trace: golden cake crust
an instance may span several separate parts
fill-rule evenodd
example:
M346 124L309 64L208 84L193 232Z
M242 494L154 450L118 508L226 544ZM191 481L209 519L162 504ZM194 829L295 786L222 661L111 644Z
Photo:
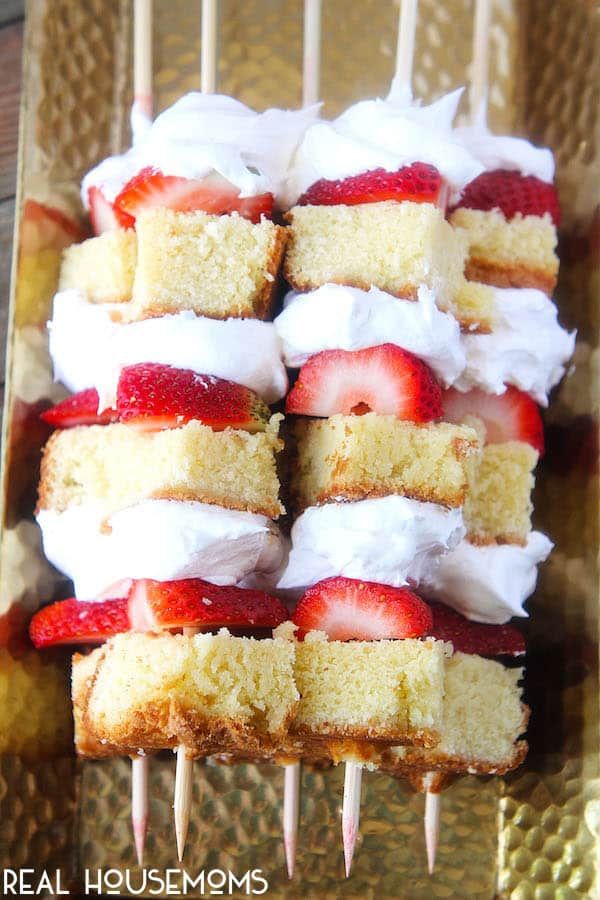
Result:
M466 264L465 273L468 280L486 284L501 288L532 288L537 289L551 296L556 286L557 278L553 272L546 269L537 269L521 265L500 265L476 256L471 256Z

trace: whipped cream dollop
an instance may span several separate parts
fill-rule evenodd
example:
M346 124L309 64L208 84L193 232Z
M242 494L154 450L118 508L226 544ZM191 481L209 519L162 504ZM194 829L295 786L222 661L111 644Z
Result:
M454 193L459 193L465 185L485 169L457 137L452 126L462 92L462 88L444 96L428 106L422 106L413 101L410 89L395 79L387 98L362 101L353 105L331 122L320 121L307 129L295 155L287 181L286 202L291 207L311 184L320 179L340 179L378 168L393 171L417 161L428 163L436 167L449 184Z
M450 315L438 309L433 292L424 286L419 287L417 301L396 298L373 286L369 291L329 283L316 290L302 294L291 292L285 298L283 312L274 320L275 327L282 341L284 361L288 367L299 367L317 352L333 349L358 350L391 342L413 353L427 363L446 386L452 384L464 369L465 359L458 322Z
M37 520L42 532L45 556L62 572L73 580L77 598L87 600L110 594L111 587L129 579L147 578L162 581L197 578L221 585L233 585L254 572L272 572L280 566L285 550L285 544L276 526L264 516L191 501L148 499L106 517L103 511L91 504L72 507L62 512L45 509L38 513Z
M325 578L342 575L350 578L365 579L395 586L418 584L440 556L457 545L465 533L461 511L394 495L339 504L335 502L308 508L296 519L291 532L292 545L286 568L278 584L279 589L303 589Z
M496 324L490 334L463 334L462 342L466 358L466 365L455 386L464 392L476 386L490 393L503 394L506 384L511 384L528 393L541 405L547 406L549 392L563 377L566 365L574 351L576 332L568 333L558 322L556 305L542 292L535 289L503 289L495 288Z
M233 98L222 95L192 92L183 96L172 106L159 115L149 127L137 110L132 111L133 147L125 153L107 158L85 176L82 183L82 200L87 206L88 188L98 186L111 203L124 185L144 167L151 166L166 174L198 179L216 172L238 188L242 196L253 196L267 192L279 196L293 154L307 127L317 120L318 106L292 111L271 108L260 114Z
M91 304L81 291L65 290L54 297L53 316L48 326L50 332L49 347L54 367L54 377L75 392L94 386L99 392L101 409L114 405L119 375L123 367L143 362L160 363L230 380L254 389L267 403L275 402L286 394L288 384L286 371L281 358L281 343L273 324L253 319L238 319L216 320L198 316L190 311L127 323L115 321L114 317L121 315L123 304Z
M526 176L535 176L546 183L553 183L555 168L553 153L547 148L538 148L525 139L512 136L502 136L493 134L486 124L484 106L475 124L455 128L455 136L459 143L488 171L502 169L515 170Z
M420 587L425 596L440 600L452 607L470 620L490 624L504 624L514 616L527 617L523 602L535 591L538 565L547 559L553 547L552 542L543 534L535 531L530 533L525 546L508 544L477 546L464 539L454 550L439 559L439 564L426 573Z

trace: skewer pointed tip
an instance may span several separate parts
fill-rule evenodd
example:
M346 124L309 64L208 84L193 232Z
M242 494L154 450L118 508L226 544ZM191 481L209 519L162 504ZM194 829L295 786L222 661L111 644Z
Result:
M178 861L182 862L185 849L191 809L193 781L193 759L188 758L185 746L180 745L177 750L177 756L174 801L174 815Z
M144 756L137 756L132 759L132 786L131 791L132 795L131 814L137 860L139 866L143 868L144 849L149 817L148 800L148 782L149 758Z
M362 764L354 762L346 762L342 817L342 830L345 870L346 879L350 876L351 869L359 827L362 772Z
M295 867L299 812L300 776L301 770L299 761L285 765L284 770L284 793L283 816L283 830L286 864L289 881L293 879Z
M428 871L431 876L434 872L437 849L439 837L440 823L440 807L441 803L440 794L435 794L427 791L425 797L425 810L424 823L426 850L428 867Z
M143 868L144 851L147 828L147 818L140 820L134 820L133 825L134 837L137 861L139 867Z

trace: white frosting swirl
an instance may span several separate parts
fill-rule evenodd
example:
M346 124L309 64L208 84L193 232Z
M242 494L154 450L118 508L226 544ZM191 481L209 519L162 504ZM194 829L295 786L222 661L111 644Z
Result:
M105 514L93 505L76 506L62 512L43 510L36 517L42 531L45 555L54 565L73 580L77 599L88 600L110 593L110 587L124 580L147 578L161 581L196 578L223 585L235 584L252 572L272 572L280 565L285 546L277 527L266 517L196 502L149 499L115 513L108 518L109 529L102 527L106 520Z
M166 175L174 175L190 178L201 178L216 171L240 190L242 196L252 196L270 191L278 198L292 156L307 127L317 119L318 106L296 111L271 109L258 113L231 97L190 92L162 113L149 128L137 112L133 111L134 146L124 154L107 158L85 176L82 183L82 200L86 205L89 186L100 187L105 197L112 202L126 182L143 168L149 166L159 169Z
M525 547L512 544L477 546L463 540L456 548L440 559L439 564L427 572L420 588L425 595L442 601L473 621L491 624L504 624L514 616L528 616L522 605L534 591L537 579L537 566L548 558L554 544L543 534L535 531L529 534Z
M287 293L284 311L274 320L275 327L282 341L284 360L289 367L299 367L319 351L334 349L357 350L387 343L393 343L414 354L427 363L446 386L452 384L464 369L465 361L458 323L452 316L437 309L434 293L424 286L419 287L417 301L398 299L373 286L368 292L356 288L332 284L327 284L307 294Z
M506 384L511 384L528 393L541 405L547 406L549 392L563 377L566 365L574 350L576 333L568 333L558 322L556 305L539 289L495 289L496 323L491 334L466 334L461 337L466 357L466 367L454 385L463 392L478 387L490 393L503 394Z
M365 579L395 586L411 583L418 584L440 555L458 544L465 532L461 509L447 509L434 503L424 503L394 494L386 497L339 503L328 503L318 507L309 507L296 519L291 532L292 546L285 571L278 584L279 589L303 589L325 578L341 575L351 578Z
M457 138L452 125L463 89L446 95L428 106L420 106L412 101L410 90L395 81L387 98L362 101L352 106L332 122L319 122L308 128L293 160L287 183L286 198L288 206L292 206L308 187L321 178L340 179L379 167L394 172L403 166L419 161L431 164L437 168L455 193L460 192L465 185L483 171L483 167Z
M114 404L119 375L123 367L142 362L155 362L227 379L247 386L255 391L269 404L285 396L288 382L281 356L280 342L273 324L252 319L215 320L198 316L190 311L128 323L115 322L110 316L120 314L123 304L91 304L80 291L68 290L57 293L54 299L53 318L49 324L50 334L49 348L54 365L54 376L73 392L95 386L99 393L101 409Z
M480 115L474 125L455 128L455 137L470 154L478 160L487 171L502 169L519 171L524 176L534 176L547 183L552 183L554 179L555 167L553 153L547 148L538 148L525 139L512 136L501 136L493 134L487 126L484 115Z

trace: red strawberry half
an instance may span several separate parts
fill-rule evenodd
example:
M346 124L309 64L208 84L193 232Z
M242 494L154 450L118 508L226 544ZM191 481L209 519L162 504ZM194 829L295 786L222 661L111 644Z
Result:
M371 411L381 414L390 414L402 419L417 422L428 422L441 416L441 389L432 372L422 360L393 344L384 344L379 346L356 351L336 350L323 351L310 358L300 371L296 382L286 399L286 412L319 417L328 417L336 413L349 414L361 414Z
M90 388L72 395L42 413L41 418L48 424L55 428L67 428L81 425L106 424L117 421L118 416L115 410L107 409L98 413L99 397L95 388Z
M441 603L433 602L430 605L433 618L433 625L427 635L452 643L455 651L489 657L505 655L510 656L523 655L526 650L525 641L520 631L511 625L494 625L472 622L453 609Z
M19 248L21 254L33 254L48 249L61 250L85 237L84 230L78 222L57 208L48 206L28 198L24 203L20 226Z
M331 640L370 640L416 638L429 633L432 627L432 617L428 605L408 589L392 587L377 583L351 579L339 576L324 580L309 588L301 598L292 618L302 636L313 629L325 632Z
M269 193L241 199L239 190L216 172L201 179L189 179L178 176L165 175L151 166L143 169L125 185L115 200L115 208L135 219L142 211L160 207L182 212L189 212L199 210L218 215L235 212L254 222L259 222L262 215L271 217L273 210L273 195Z
M426 163L417 162L391 173L380 167L360 174L337 180L319 179L298 199L298 205L354 205L392 200L399 201L428 202L441 206L445 205L446 191L442 177L436 168Z
M158 631L171 628L194 627L205 629L225 626L251 629L276 627L288 618L287 610L279 600L263 592L233 587L216 586L198 579L187 579L171 582L158 582L150 580L134 581L129 597L129 617L132 628L141 631Z
M226 380L156 363L143 363L123 368L118 384L116 410L108 409L98 413L99 396L94 388L75 394L42 413L43 420L54 427L65 428L78 425L107 424L118 421L143 430L157 430L178 427L193 419L197 420L217 431L230 427L255 432L264 431L270 412L266 405L251 389Z
M40 648L61 644L82 643L101 643L112 636L130 630L127 599L111 599L98 602L83 602L72 598L51 604L43 608L33 616L29 628L30 637L35 647Z
M153 429L176 427L193 419L198 420L217 431L230 427L255 432L264 430L270 414L268 407L253 391L244 386L209 375L198 374L191 370L151 363L144 363L124 368L119 379L117 394L117 409L120 421L142 428Z
M557 228L560 221L560 213L557 193L553 185L545 182L534 176L524 176L518 172L507 170L496 170L482 173L469 183L464 190L459 203L454 209L462 207L485 211L499 209L509 221L518 214L541 216L548 212Z
M134 218L120 209L106 199L101 189L95 186L91 186L88 190L88 202L90 218L93 230L97 236L107 231L112 231L122 228L129 228L134 226Z
M542 419L538 407L528 394L512 386L507 386L506 391L501 395L489 394L476 388L464 394L452 388L442 393L443 420L459 424L463 423L467 416L475 416L483 421L486 429L486 443L501 443L511 441L520 441L530 443L542 456L544 452L544 436Z

